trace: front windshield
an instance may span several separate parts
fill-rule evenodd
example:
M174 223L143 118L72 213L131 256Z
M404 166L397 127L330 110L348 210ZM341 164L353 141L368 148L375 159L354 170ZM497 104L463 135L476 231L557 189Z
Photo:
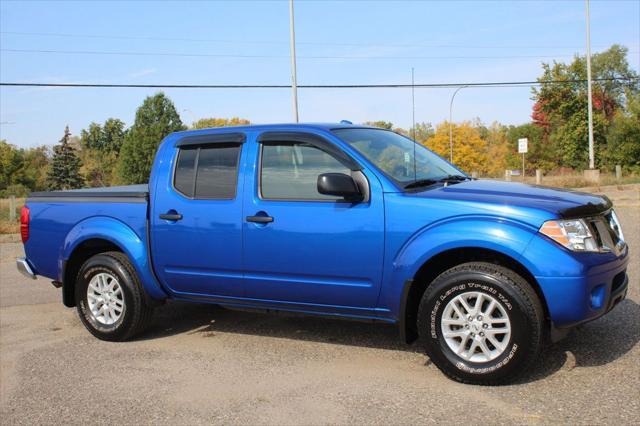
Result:
M437 180L453 176L462 176L461 172L446 161L423 146L394 132L380 129L360 128L344 128L332 130L335 134L358 151L376 166L403 187L416 181L428 180ZM415 171L414 168L414 146L415 148Z

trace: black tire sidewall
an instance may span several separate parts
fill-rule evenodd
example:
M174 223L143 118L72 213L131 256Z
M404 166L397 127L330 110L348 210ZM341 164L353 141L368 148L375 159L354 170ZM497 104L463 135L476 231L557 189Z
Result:
M78 275L76 282L75 294L78 312L81 320L87 329L96 337L106 340L120 340L132 326L134 320L133 316L135 299L133 295L132 290L134 285L133 281L125 267L116 259L110 256L101 254L93 257L86 262L82 267ZM107 273L117 278L123 293L125 307L122 316L112 325L107 325L99 323L90 312L87 302L87 290L89 283L93 277L100 273Z
M487 273L472 271L461 271L434 281L425 294L419 312L419 321L422 339L430 359L446 373L466 381L493 381L511 375L520 368L530 354L532 324L526 313L525 300L520 293L504 280ZM442 312L451 299L459 295L470 291L486 293L496 299L508 314L511 326L511 334L508 346L500 356L490 362L476 363L465 360L453 353L442 335L441 326Z

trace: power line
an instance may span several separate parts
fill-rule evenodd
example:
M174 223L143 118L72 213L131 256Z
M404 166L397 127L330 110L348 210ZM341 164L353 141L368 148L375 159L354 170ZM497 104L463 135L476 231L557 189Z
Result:
M57 33L41 32L0 31L0 34L9 35L49 37L101 39L124 40L172 41L185 42L204 42L230 44L282 45L288 44L283 41L255 40L207 39L209 38L193 38L171 37L139 35L112 35L90 34ZM338 46L369 47L373 46L394 47L420 47L443 48L467 48L506 49L521 49L525 48L536 49L582 49L584 46L532 45L485 45L453 44L421 43L366 43L344 42L329 42L297 41L297 45L328 46ZM601 45L600 47L608 47L608 45Z
M8 49L2 48L0 52L17 53L35 53L58 54L99 55L124 56L149 56L172 57L203 57L226 58L241 58L280 59L289 58L289 55L265 55L243 54L219 54L197 53L167 52L136 52L114 51L78 50L61 50L39 49ZM306 55L296 57L302 59L347 59L351 60L366 59L436 59L440 60L451 59L500 59L533 58L539 59L550 58L568 58L575 55L496 55L474 56L380 56L362 55L358 56L340 55Z
M20 82L0 82L0 86L9 87L55 87L78 88L166 88L189 89L290 89L292 85L286 84L215 84L108 84L86 83L42 83ZM404 88L451 88L464 86L471 87L523 87L540 86L548 84L567 84L586 83L587 79L572 79L568 80L558 80L545 82L531 81L491 82L459 83L388 84L326 84L298 85L297 88L314 89L355 89ZM597 82L617 81L630 83L635 80L640 80L640 78L601 78L591 80Z

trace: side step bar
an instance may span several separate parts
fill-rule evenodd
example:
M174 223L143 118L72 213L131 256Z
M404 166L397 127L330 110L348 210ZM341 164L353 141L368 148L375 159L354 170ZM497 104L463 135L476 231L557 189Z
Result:
M30 266L26 259L27 258L17 258L16 261L17 270L25 276L35 280L36 276Z

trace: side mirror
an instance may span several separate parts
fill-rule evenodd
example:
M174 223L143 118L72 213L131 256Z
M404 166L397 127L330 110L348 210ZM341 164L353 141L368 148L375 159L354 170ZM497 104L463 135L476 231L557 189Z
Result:
M342 173L326 173L318 176L317 183L318 192L325 195L331 195L343 197L347 200L352 201L359 201L363 199L363 197L356 183L352 177Z

